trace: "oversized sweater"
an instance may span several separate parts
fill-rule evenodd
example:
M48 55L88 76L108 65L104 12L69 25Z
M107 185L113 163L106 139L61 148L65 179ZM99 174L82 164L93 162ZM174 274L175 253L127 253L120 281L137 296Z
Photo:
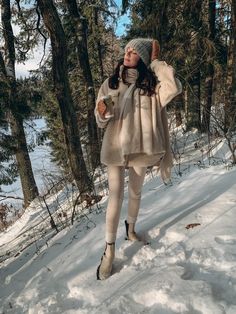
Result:
M148 166L159 165L161 170L161 174L164 181L169 180L172 163L172 158L170 149L168 123L165 106L177 95L182 92L182 86L179 80L175 76L175 71L173 67L168 65L164 61L154 60L151 64L151 68L157 77L158 81L156 88L156 92L153 96L140 95L140 88L134 88L134 84L129 86L120 80L118 89L111 89L108 85L108 79L104 81L98 93L95 111L96 120L99 128L106 128L103 139L101 153L101 162L106 165L131 166ZM100 116L97 110L97 104L103 97L111 94L114 105L114 117L105 119ZM125 98L131 98L128 102Z

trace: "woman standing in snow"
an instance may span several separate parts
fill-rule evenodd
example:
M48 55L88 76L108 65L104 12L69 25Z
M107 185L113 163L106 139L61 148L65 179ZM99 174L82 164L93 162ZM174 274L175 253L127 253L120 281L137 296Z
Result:
M97 123L100 128L106 128L101 149L101 162L107 166L109 189L109 199L106 214L106 247L97 271L97 278L102 280L107 278L111 275L112 265L115 255L115 242L124 192L124 180L125 168L129 168L129 175L128 192L129 196L127 217L125 221L127 240L136 241L140 240L135 232L135 225L139 211L141 192L147 166L159 165L162 178L165 182L169 180L172 164L172 158L170 149L168 125L165 106L177 95L182 92L181 84L175 76L175 72L172 66L168 65L163 61L158 61L159 45L157 40L141 38L131 40L126 46L124 57L118 64L113 75L104 82L99 91L96 104L95 113Z

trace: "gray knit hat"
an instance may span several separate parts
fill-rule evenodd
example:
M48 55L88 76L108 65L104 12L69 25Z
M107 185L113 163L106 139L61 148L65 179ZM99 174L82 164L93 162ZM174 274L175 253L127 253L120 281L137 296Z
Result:
M135 49L138 54L142 60L145 64L148 67L151 62L152 44L153 39L145 38L138 38L134 39L129 42L128 43L125 48L125 50L126 52L129 47Z

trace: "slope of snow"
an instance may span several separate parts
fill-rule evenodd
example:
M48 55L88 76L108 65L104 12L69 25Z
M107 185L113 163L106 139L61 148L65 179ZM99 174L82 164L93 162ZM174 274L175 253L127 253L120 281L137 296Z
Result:
M26 314L53 313L148 313L172 314L177 313L201 314L236 313L236 230L235 226L236 216L236 168L227 169L223 164L202 169L195 166L192 170L174 182L173 186L164 186L156 176L147 175L144 187L139 219L137 225L137 232L144 235L150 242L150 246L139 243L131 243L124 240L125 227L123 222L126 217L127 195L126 190L121 216L116 245L116 257L112 276L105 281L96 281L96 270L104 249L105 213L107 197L102 198L100 214L90 213L83 223L77 221L75 225L62 231L37 250L38 242L26 248L21 253L2 262L0 273L0 301L2 313ZM25 227L29 227L33 210L29 208L21 220L2 235L1 248L11 250L13 235L17 236ZM199 224L192 228L185 228L189 224Z

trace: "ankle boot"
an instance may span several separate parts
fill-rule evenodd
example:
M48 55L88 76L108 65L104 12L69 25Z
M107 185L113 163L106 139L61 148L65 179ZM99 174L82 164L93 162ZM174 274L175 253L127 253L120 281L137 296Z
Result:
M132 224L132 228L131 229L131 224L128 223L126 219L125 221L126 233L126 238L125 238L126 240L135 241L141 241L138 237L135 231L134 230L134 224Z
M104 253L101 259L101 262L97 269L97 279L100 280L104 280L111 276L112 269L112 265L115 255L115 243L107 243L106 241L106 245ZM108 250L107 251L108 245L110 249Z

